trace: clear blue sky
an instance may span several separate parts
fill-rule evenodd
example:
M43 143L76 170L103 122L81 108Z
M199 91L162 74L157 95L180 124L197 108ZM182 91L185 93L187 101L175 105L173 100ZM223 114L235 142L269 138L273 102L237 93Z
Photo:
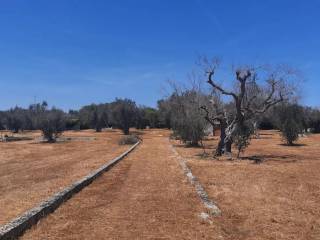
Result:
M119 1L97 0L87 1L57 0L53 1L45 0L2 0L0 4L0 109L6 109L14 105L25 106L35 101L47 100L49 104L66 109L72 108L76 109L85 104L110 101L117 97L129 97L141 104L155 106L157 100L164 95L162 89L168 79L183 81L194 66L198 55L219 56L227 63L288 63L302 70L307 81L304 87L302 103L320 107L320 1L314 0L303 1L299 0L238 1L190 0L137 0Z

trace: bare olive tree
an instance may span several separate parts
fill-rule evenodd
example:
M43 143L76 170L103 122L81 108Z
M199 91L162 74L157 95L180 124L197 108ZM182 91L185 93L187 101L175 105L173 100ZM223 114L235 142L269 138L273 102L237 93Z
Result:
M205 59L203 61L207 78L206 81L211 87L214 93L221 96L227 96L231 98L228 110L225 105L216 103L216 98L212 101L214 111L211 111L205 106L200 107L205 111L205 118L209 123L214 124L219 123L221 131L220 141L216 150L216 155L221 155L223 151L230 154L232 145L238 134L246 134L250 135L250 131L244 131L244 129L248 129L257 116L264 113L273 106L281 102L290 100L295 93L296 72L284 66L273 67L261 67L257 68L249 67L244 67L234 70L235 75L234 86L234 90L228 90L215 80L215 73L219 64L216 60L211 63Z

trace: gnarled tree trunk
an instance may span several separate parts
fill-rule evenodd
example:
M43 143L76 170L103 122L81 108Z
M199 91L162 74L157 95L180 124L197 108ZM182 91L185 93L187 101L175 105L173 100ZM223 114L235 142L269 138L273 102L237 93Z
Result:
M220 119L220 139L217 147L215 152L215 156L222 156L223 152L227 151L226 150L225 144L226 134L226 130L227 124L225 119Z

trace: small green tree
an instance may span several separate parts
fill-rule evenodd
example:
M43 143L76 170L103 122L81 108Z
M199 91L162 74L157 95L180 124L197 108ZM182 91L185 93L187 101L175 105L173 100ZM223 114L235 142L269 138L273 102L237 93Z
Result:
M122 130L125 135L129 135L129 129L134 126L138 117L139 112L135 102L129 99L116 99L115 101L111 103L112 121L113 125L118 128Z
M282 134L283 139L287 142L287 144L291 146L294 145L294 142L297 141L301 132L301 127L294 119L290 118L289 118L287 119L286 119L281 128Z
M234 143L236 146L238 151L237 158L239 158L241 153L249 146L252 134L254 133L254 128L253 124L249 123L245 123L242 127L239 127L235 133L234 138Z
M109 118L110 116L108 104L104 104L98 104L100 105L93 104L82 107L79 112L80 129L87 129L91 128L96 130L96 132L101 132L103 128L108 126L109 124Z
M20 129L21 131L23 128L23 122L24 118L23 109L18 107L16 107L14 108L9 110L6 114L6 120L5 122L7 129L11 130L14 133L18 133Z
M171 126L175 135L179 137L183 142L189 145L197 146L201 142L205 135L205 130L208 125L206 121L202 116L200 107L205 97L200 91L192 90L186 90L184 91L177 91L167 100L170 104L170 107L172 111L171 118Z
M170 99L170 98L168 99L163 99L158 101L157 103L158 107L159 123L159 127L163 128L167 128L171 129L172 128L171 124L172 114L173 116L172 109Z
M62 134L65 128L65 115L63 111L53 108L52 110L48 110L42 113L40 117L39 118L39 128L42 132L43 137L49 142L55 142L58 137Z
M299 105L295 104L281 104L276 111L278 119L278 127L281 131L281 136L282 134L283 139L287 144L292 146L297 139L298 141L299 135L303 131L304 127L304 115L303 110Z
M140 106L138 109L136 123L135 125L137 129L145 129L147 126L151 128L158 128L160 124L159 121L159 114L158 110L150 107Z

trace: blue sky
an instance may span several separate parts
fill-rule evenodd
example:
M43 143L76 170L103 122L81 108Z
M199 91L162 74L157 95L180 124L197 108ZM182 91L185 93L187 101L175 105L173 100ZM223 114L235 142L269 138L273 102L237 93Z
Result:
M14 105L25 106L36 101L47 100L49 104L66 109L76 109L85 104L110 101L117 97L125 97L132 98L140 104L155 106L158 99L164 96L163 88L168 80L187 81L187 74L192 70L199 55L220 56L225 64L242 64L286 63L301 69L307 82L303 85L302 104L320 107L320 78L320 1L316 0L303 1L289 0L250 1L172 0L98 1L46 0L2 0L0 4L0 109L6 109Z

